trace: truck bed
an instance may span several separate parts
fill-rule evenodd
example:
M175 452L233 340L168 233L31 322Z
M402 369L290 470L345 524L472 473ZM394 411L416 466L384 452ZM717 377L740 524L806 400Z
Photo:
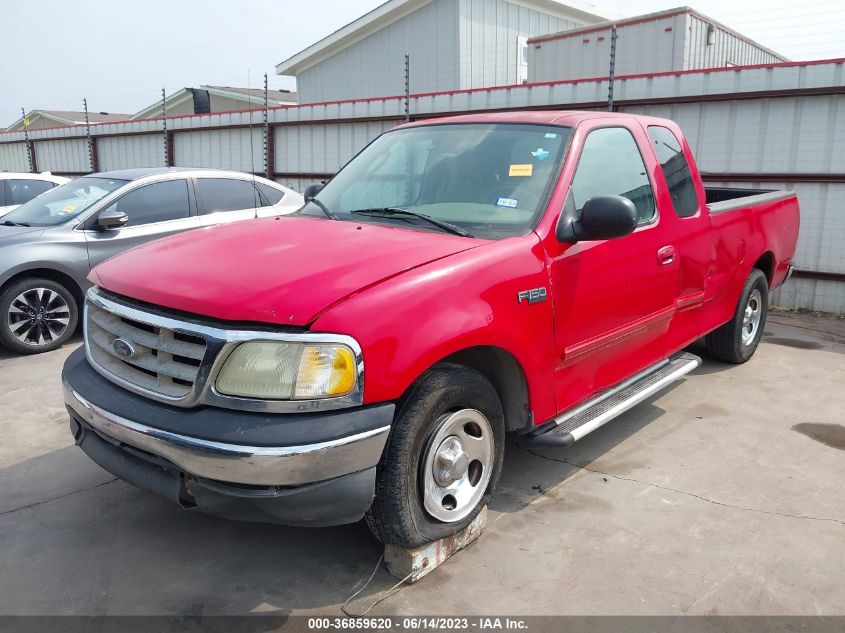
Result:
M705 186L706 204L711 214L732 210L742 207L751 206L767 202L771 202L793 196L794 192L783 190L757 189L724 187L709 187Z

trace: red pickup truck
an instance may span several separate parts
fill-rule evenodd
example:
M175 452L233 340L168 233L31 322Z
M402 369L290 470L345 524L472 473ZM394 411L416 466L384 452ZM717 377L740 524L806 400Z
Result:
M401 126L375 139L323 187L309 186L306 205L294 215L206 229L131 250L96 267L86 303L84 348L70 354L63 371L65 396L75 441L96 463L129 482L195 509L239 519L301 525L332 525L365 519L381 541L412 546L452 534L469 523L485 504L500 475L506 432L526 446L567 446L698 366L701 360L683 349L704 336L710 355L733 364L749 360L761 339L770 291L788 278L797 238L800 210L792 192L705 188L680 128L666 119L596 112L515 112L452 117Z

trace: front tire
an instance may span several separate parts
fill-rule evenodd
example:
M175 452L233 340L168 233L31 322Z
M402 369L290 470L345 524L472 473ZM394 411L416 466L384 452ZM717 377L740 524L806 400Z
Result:
M766 322L768 307L768 283L765 275L760 269L753 269L746 280L734 316L730 321L706 336L706 344L709 354L716 359L735 364L742 364L751 358L759 345Z
M23 354L34 354L54 350L64 344L75 332L78 320L78 307L72 292L63 285L46 278L27 278L13 283L0 294L0 343L11 351Z
M500 476L504 450L504 414L497 392L483 375L469 367L444 363L426 372L411 389L396 417L377 471L375 501L365 517L368 525L379 542L414 547L453 535L468 525L486 504Z

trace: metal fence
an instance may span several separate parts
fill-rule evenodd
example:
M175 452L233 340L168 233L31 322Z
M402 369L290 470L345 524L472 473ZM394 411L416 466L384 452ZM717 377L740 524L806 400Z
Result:
M845 196L845 59L646 74L615 78L615 110L662 116L676 120L687 134L707 182L729 185L797 190L802 208L802 224L796 263L799 273L774 296L777 305L845 313L845 216L840 209ZM263 174L300 191L310 182L327 178L375 136L404 120L404 96L331 102L268 109L268 126L264 128L261 112L233 112L167 118L166 133L161 119L92 125L90 141L82 125L29 132L29 149L34 171L50 171L71 176L109 169L165 165L219 167ZM516 109L594 109L606 107L607 77L412 95L409 103L413 119L468 112ZM29 161L23 132L0 133L0 170L26 171Z

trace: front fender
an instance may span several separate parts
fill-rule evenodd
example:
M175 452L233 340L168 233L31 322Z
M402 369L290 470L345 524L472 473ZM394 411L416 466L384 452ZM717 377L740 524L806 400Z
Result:
M537 235L530 235L497 241L419 267L392 278L349 298L320 315L311 327L313 331L341 333L351 335L362 345L365 368L365 403L396 400L428 368L455 352L477 346L491 346L506 350L519 362L527 380L531 410L535 418L541 420L551 418L555 412L552 380L553 354L553 311L544 254ZM533 303L518 300L519 292L545 287L547 300Z

